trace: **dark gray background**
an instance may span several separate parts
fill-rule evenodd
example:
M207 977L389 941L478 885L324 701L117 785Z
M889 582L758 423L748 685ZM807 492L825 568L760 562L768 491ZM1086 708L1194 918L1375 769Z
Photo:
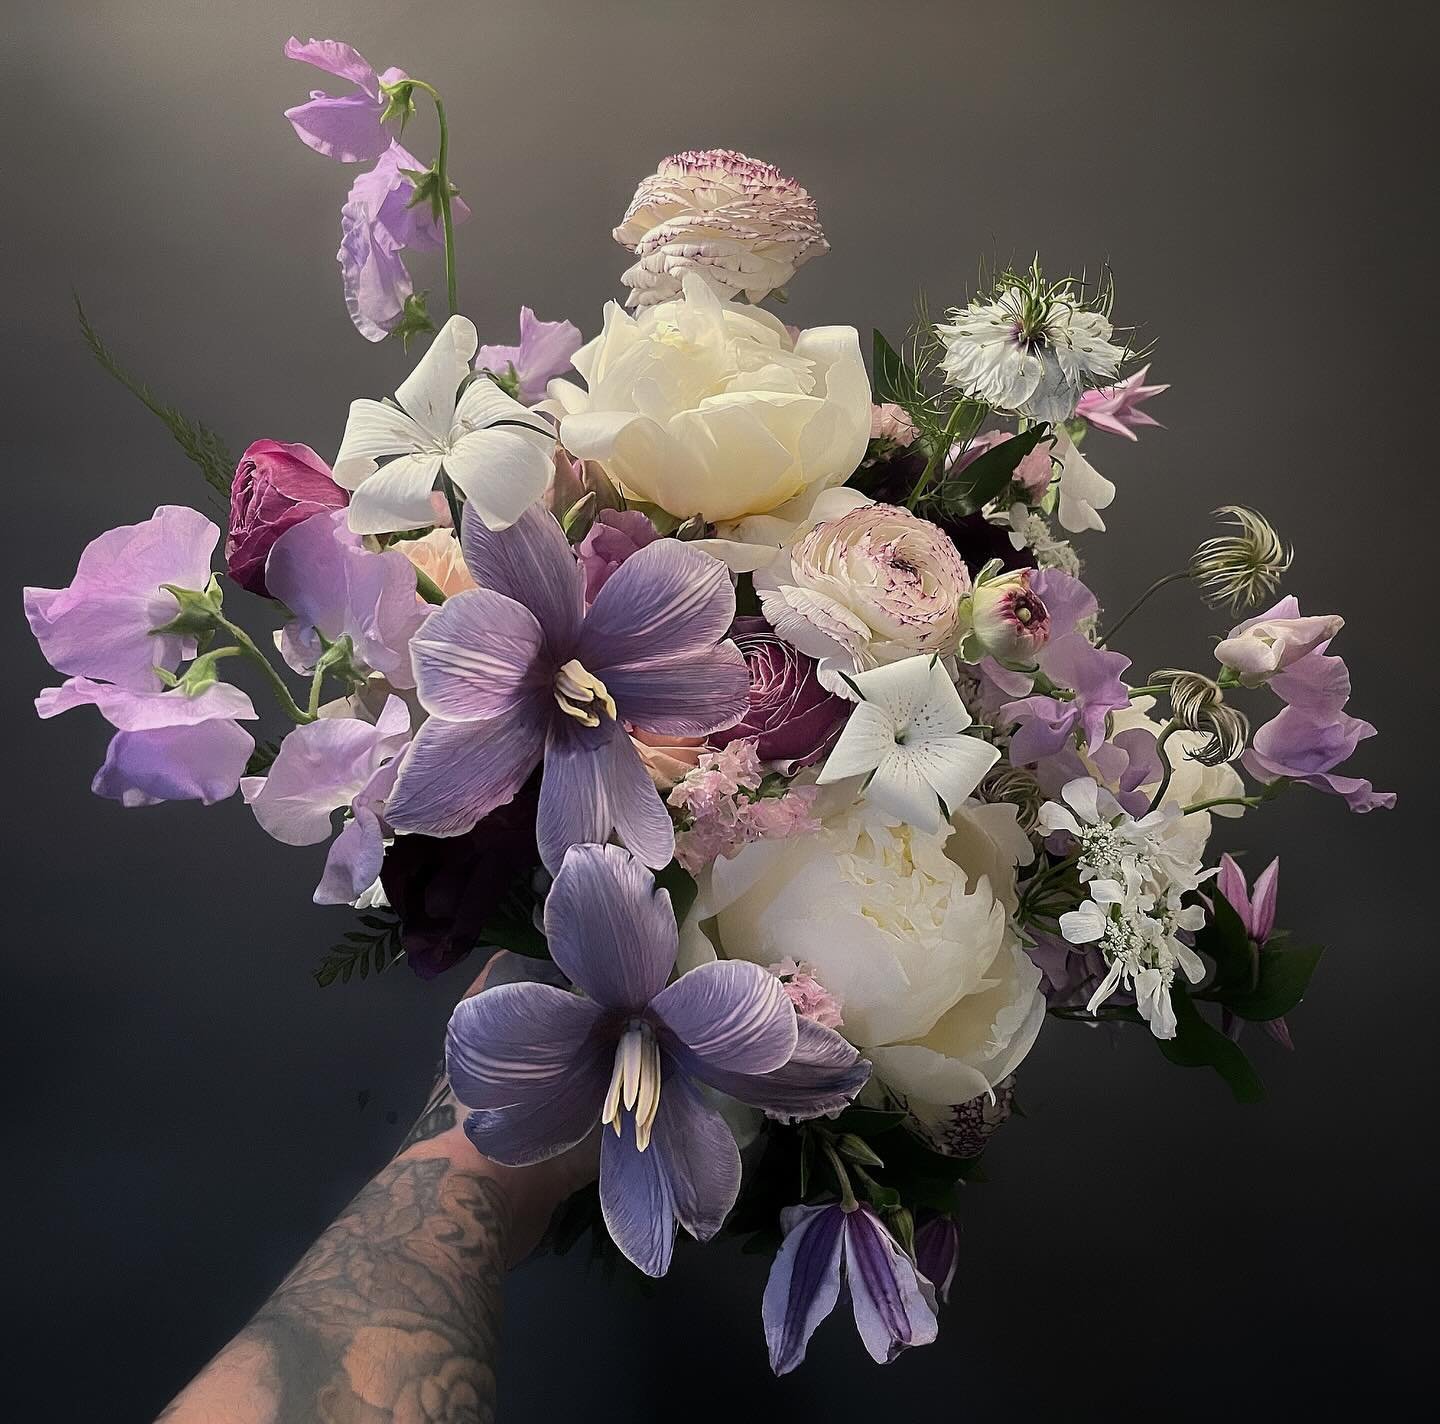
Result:
M245 1317L388 1150L422 1098L460 977L423 987L404 971L320 993L307 972L347 919L307 903L323 855L270 842L241 804L125 812L86 790L107 734L88 712L41 725L27 702L51 678L23 627L18 584L65 582L86 539L204 490L158 426L88 361L67 308L72 284L132 366L239 448L263 435L335 450L350 397L388 392L409 362L350 330L333 261L339 207L353 173L302 148L280 115L314 80L279 53L287 34L337 36L442 88L454 117L454 174L477 215L460 233L460 300L488 340L510 340L521 300L593 332L626 258L607 236L640 176L678 147L730 144L777 163L812 189L834 249L795 281L788 319L902 329L921 286L939 307L966 294L980 256L1042 256L1050 269L1113 263L1119 316L1155 339L1161 430L1132 445L1094 435L1094 461L1120 485L1108 535L1088 540L1090 581L1113 606L1185 558L1220 501L1258 504L1299 547L1290 588L1309 611L1342 610L1357 712L1381 727L1358 761L1402 806L1364 819L1301 789L1228 834L1255 866L1282 848L1281 921L1331 948L1286 1055L1256 1036L1269 1102L1237 1109L1212 1077L1169 1067L1146 1041L1052 1023L1022 1074L1026 1118L1005 1130L968 1208L962 1277L940 1343L881 1371L865 1363L848 1322L823 1327L801 1374L776 1384L766 1374L757 1311L765 1264L724 1247L688 1251L653 1295L609 1286L574 1260L539 1262L511 1279L501 1393L505 1420L647 1420L700 1414L847 1418L983 1410L1187 1417L1390 1396L1404 1384L1426 1319L1434 1237L1433 901L1435 437L1432 102L1435 28L1422 5L757 3L23 3L6 5L7 342L6 895L3 1280L8 1419L146 1419ZM1126 630L1137 668L1204 660L1222 622L1177 588Z

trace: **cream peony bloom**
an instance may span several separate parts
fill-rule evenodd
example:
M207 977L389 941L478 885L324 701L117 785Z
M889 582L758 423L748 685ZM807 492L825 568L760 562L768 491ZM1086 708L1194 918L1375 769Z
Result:
M752 844L731 860L716 863L686 930L713 916L721 953L767 965L788 957L805 960L820 984L840 1001L844 1036L871 1058L876 1079L905 1102L918 1121L940 1136L950 1108L991 1091L1027 1054L1045 1017L1039 972L1025 954L983 867L1007 878L1006 898L1013 898L1014 862L995 846L1007 836L1000 824L970 825L963 865L948 855L950 830L929 836L861 802L828 817L817 835Z
M662 161L657 172L643 180L613 238L640 258L621 278L631 290L626 305L644 306L676 298L686 275L698 275L726 301L741 292L753 303L786 284L803 263L830 250L808 191L772 166L727 149L683 152Z
M775 545L806 516L818 493L849 478L865 454L870 432L870 391L854 327L820 327L792 336L783 324L764 310L722 303L700 278L686 277L683 298L645 308L634 317L607 303L602 333L578 352L573 363L589 390L564 380L551 381L546 409L561 418L561 442L575 457L596 461L629 498L654 504L679 519L697 515L717 524L722 538L753 541L743 527L749 516L766 516L765 540Z

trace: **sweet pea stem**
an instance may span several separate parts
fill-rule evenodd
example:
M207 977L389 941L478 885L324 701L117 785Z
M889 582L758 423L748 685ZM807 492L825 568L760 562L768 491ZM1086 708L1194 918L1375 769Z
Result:
M1156 751L1161 763L1162 771L1161 779L1149 807L1149 811L1155 811L1162 803L1173 776L1174 766L1165 749L1167 740L1181 729L1181 724L1173 718L1165 724L1157 739Z
M1164 575L1150 585L1145 591L1120 617L1094 645L1098 648L1103 648L1107 643L1134 614L1156 593L1169 584L1190 578L1191 574L1189 568Z
M233 638L237 646L237 650L259 666L264 673L282 709L298 724L307 724L316 720L315 713L301 708L295 701L285 683L270 661L242 628L217 613L215 619L217 625ZM312 701L318 689L312 688Z
M423 81L413 80L413 86L426 92L434 103L439 133L437 158L434 167L439 190L446 270L448 315L454 316L458 310L451 185L448 176L448 124L443 101L435 87Z

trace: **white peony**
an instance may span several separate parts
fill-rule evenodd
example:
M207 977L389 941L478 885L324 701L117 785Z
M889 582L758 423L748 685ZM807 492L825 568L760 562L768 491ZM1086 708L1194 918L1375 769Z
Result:
M829 250L812 199L805 189L772 166L728 149L683 152L662 161L657 172L642 180L620 225L614 229L614 238L640 258L621 278L631 289L626 305L643 306L676 298L686 275L698 275L727 300L740 293L754 303L786 284L801 264Z
M632 499L649 502L681 519L697 515L717 524L722 538L778 543L805 518L819 493L848 479L865 454L870 430L870 392L854 327L818 327L793 336L778 319L756 308L722 303L704 282L692 276L685 279L683 298L645 308L635 317L608 303L602 333L576 353L573 363L589 390L564 380L551 381L547 409L561 418L561 442L576 457L597 462ZM750 516L765 516L762 530L752 532L742 527Z
M717 862L688 927L712 916L721 953L767 965L788 957L806 960L818 981L841 1003L843 1034L873 1062L875 1079L903 1100L921 1123L938 1124L948 1107L990 1092L1027 1054L1045 1018L1039 973L1022 949L986 876L948 856L949 828L927 835L861 802L828 817L817 835L750 845L732 860ZM1003 869L1013 896L1014 866L988 834L982 834L965 848L978 849L985 869Z

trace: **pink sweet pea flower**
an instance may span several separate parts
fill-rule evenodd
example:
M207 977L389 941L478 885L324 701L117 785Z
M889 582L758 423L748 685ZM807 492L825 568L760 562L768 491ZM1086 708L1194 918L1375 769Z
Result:
M475 361L476 369L490 372L504 381L513 373L516 398L524 404L533 405L544 397L548 382L571 369L571 360L582 344L583 338L579 330L569 321L540 321L529 306L522 306L519 319L520 340L517 346L487 345L479 347Z
M319 90L313 91L309 101L284 112L301 141L320 154L346 163L374 160L388 148L390 139L380 120L387 103L380 86L406 79L404 71L393 67L380 74L349 45L341 41L312 39L304 43L292 36L283 47L286 57L308 64L354 85L356 92L336 97Z

